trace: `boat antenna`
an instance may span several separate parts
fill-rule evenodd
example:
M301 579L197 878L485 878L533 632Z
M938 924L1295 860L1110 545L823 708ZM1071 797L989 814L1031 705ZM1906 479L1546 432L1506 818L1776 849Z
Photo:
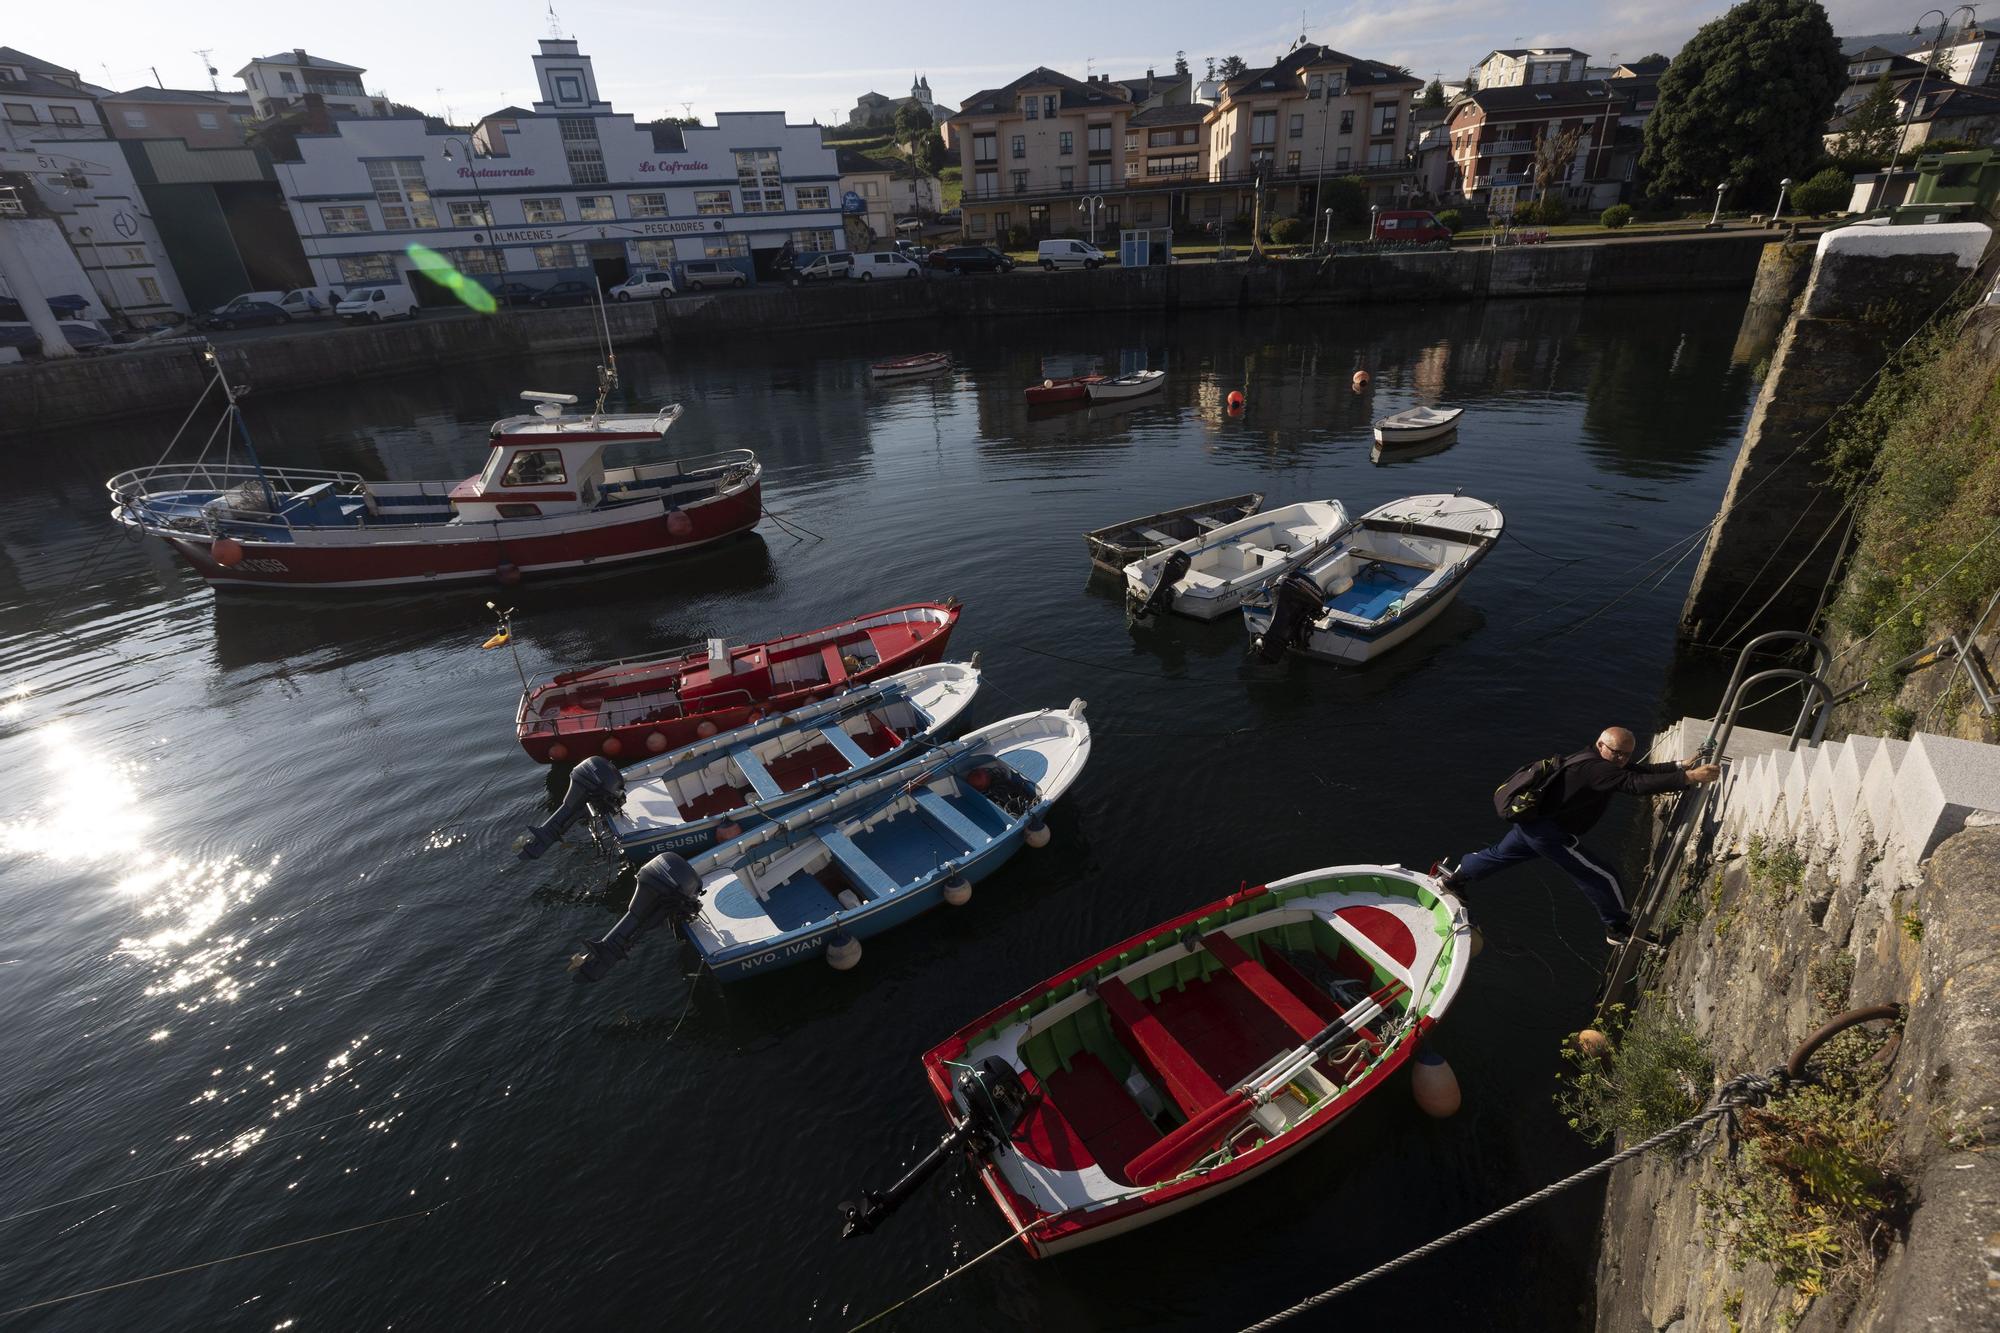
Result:
M204 345L202 357L215 368L227 402L226 416L233 427L232 435L240 435L253 472L263 492L268 514L276 515L279 505L275 489L264 471L240 407L239 396L249 393L249 387L231 384L227 372L211 342Z
M598 369L599 390L594 415L603 416L609 391L617 386L617 369L608 326L608 316L604 305L601 279L594 279L597 309L605 359Z

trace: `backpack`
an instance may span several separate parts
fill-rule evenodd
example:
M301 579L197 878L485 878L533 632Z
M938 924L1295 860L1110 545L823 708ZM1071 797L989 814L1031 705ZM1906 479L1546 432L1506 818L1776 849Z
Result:
M1514 823L1523 823L1542 817L1544 796L1566 765L1563 756L1552 756L1537 761L1516 771L1494 790L1493 804L1497 814L1504 820Z

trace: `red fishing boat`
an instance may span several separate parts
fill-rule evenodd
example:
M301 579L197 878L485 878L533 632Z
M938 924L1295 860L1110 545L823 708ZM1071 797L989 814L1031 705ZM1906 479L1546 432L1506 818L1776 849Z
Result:
M898 606L819 629L755 643L733 645L719 638L641 659L629 659L555 676L525 689L517 711L517 736L529 756L539 762L572 762L600 754L621 762L647 758L861 683L941 660L962 608L949 601Z
M1091 385L1104 382L1106 377L1099 374L1089 374L1046 379L1039 385L1031 386L1024 390L1026 401L1031 405L1044 405L1085 400Z

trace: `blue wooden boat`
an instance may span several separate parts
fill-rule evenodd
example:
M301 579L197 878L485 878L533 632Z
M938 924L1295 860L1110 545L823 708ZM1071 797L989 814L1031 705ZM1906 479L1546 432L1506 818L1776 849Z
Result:
M691 862L701 881L701 908L683 930L716 976L727 982L822 956L842 971L859 960L860 942L948 901L959 905L970 899L970 886L1000 867L1025 840L1036 846L1046 839L1045 812L1072 784L1089 757L1090 736L1081 699L1064 709L1027 713L983 727L923 758L850 785L710 851Z
M691 857L858 779L919 757L950 729L977 692L981 675L975 663L947 662L918 667L719 735L624 770L624 806L606 820L622 854L636 865L666 850Z

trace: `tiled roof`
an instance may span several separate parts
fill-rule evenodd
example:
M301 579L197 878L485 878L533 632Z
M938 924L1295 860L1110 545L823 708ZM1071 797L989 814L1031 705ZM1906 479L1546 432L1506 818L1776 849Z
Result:
M1098 105L1111 106L1129 103L1125 87L1110 81L1087 83L1045 67L1038 67L1000 88L983 90L966 99L959 112L948 118L954 120L1006 112L1014 109L1017 95L1027 88L1052 88L1058 90L1063 108L1085 108Z
M19 65L32 74L52 75L57 74L78 77L78 71L41 60L17 49L6 46L0 46L0 63Z
M1384 63L1357 57L1323 46L1309 44L1295 49L1265 69L1252 70L1226 82L1224 86L1231 94L1255 90L1268 81L1273 87L1296 87L1302 72L1309 67L1343 64L1348 67L1347 87L1350 92L1368 88L1385 88L1403 85L1421 88L1423 81Z
M314 56L297 50L287 50L272 55L258 58L250 63L264 63L288 65L342 72L362 73L366 71L362 68Z
M30 71L25 79L0 81L0 92L90 101L95 99L96 91L86 84L82 89L67 85L45 75Z
M1490 59L1493 55L1501 55L1515 58L1534 55L1552 56L1557 55L1573 56L1587 54L1571 48L1561 47L1553 48L1521 48L1499 49L1490 52L1486 59Z
M1212 108L1202 102L1183 105L1161 105L1149 107L1138 112L1129 118L1128 124L1134 128L1194 124L1204 121Z

